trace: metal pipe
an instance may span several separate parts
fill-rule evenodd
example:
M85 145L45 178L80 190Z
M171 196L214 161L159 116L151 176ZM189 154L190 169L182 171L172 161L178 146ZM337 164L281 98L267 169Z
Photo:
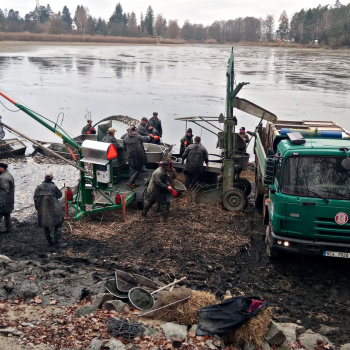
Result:
M72 162L61 156L55 152L49 149L43 145L36 141L32 139L2 122L1 121L0 125L2 125L9 130L13 132L26 139L40 148L44 149L46 151L56 157L62 160L70 165L75 167L79 170L84 173L86 172L86 170L80 166Z

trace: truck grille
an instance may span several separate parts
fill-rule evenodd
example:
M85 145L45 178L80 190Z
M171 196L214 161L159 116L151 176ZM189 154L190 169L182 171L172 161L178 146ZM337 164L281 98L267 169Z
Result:
M334 220L334 218L327 218L321 217L323 218L317 218L317 220L315 223L318 234L322 235L337 236L350 237L350 223L348 223L344 225L338 225Z

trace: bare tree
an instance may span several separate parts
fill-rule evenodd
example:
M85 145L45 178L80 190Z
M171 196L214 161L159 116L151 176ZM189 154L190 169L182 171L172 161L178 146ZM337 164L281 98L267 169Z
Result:
M273 41L274 25L274 16L270 14L268 14L265 19L264 23L265 31L266 38L268 42Z
M166 32L166 28L164 24L166 23L164 18L162 14L157 14L154 24L154 34L157 36L165 36Z
M281 39L286 39L288 35L289 31L289 19L285 10L281 13L279 20L279 31Z
M77 27L77 29L81 31L81 33L85 35L88 18L88 15L89 11L87 7L84 8L82 5L78 5L75 13L74 20Z
M169 20L169 22L167 30L167 37L172 39L176 39L176 38L180 37L181 30L178 24L178 20Z
M137 21L136 17L135 12L131 12L130 17L129 15L128 26L128 30L130 35L133 36L137 36L138 32Z

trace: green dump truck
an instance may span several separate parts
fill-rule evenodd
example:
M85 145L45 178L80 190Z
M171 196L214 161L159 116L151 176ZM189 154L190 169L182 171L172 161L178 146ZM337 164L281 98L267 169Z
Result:
M269 122L265 127L261 127L257 130L254 149L256 165L255 182L255 204L262 207L264 220L266 227L266 250L269 257L274 258L287 252L335 257L350 258L350 159L348 153L350 146L350 133L334 122L316 121L279 121L274 124Z

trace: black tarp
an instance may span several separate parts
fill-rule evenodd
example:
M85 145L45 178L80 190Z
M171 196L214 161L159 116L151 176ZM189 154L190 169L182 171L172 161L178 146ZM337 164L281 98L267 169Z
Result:
M196 336L213 335L217 335L221 336L237 329L244 325L250 318L256 316L260 310L266 309L268 305L267 301L259 297L253 296L249 296L245 297L234 297L226 300L219 304L207 306L199 310L199 323L196 332ZM250 313L249 311L253 301L263 302L260 306Z

